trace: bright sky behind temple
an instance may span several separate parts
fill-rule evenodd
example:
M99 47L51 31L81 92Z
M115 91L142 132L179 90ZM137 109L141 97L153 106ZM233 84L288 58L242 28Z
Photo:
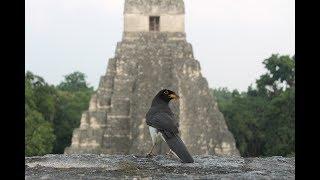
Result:
M226 87L243 91L265 72L262 61L275 53L292 56L295 52L295 0L185 0L186 10L186 29L187 39L193 46L195 58L200 62L203 76L207 78L210 87ZM51 84L57 84L63 80L63 76L75 71L80 71L86 73L88 82L96 88L99 82L100 76L105 74L107 66L108 59L114 57L114 53L117 42L121 41L123 29L123 12L124 0L27 0L26 5L26 53L25 68L42 77Z

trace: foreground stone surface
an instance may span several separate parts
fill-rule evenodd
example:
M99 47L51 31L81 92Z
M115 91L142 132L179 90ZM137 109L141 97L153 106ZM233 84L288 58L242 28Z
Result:
M231 157L223 157L207 155L198 156L194 156L195 163L191 164L183 164L177 159L160 155L152 158L146 158L142 156L130 155L97 155L87 154L77 155L48 155L40 157L26 157L26 166L25 179L295 179L295 158L272 157L264 158L243 158L235 156Z

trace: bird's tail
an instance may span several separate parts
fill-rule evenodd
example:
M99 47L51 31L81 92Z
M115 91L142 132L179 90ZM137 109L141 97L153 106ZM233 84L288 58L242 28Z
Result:
M169 138L165 138L166 141L171 150L181 159L183 163L193 163L194 161L194 160L188 151L184 143L178 135L174 135L174 136Z

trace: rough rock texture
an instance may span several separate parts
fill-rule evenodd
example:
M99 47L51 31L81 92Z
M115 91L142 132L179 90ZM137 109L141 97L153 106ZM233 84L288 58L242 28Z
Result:
M228 157L210 156L194 156L195 163L191 164L183 164L177 159L164 156L157 156L153 158L147 158L130 155L88 155L48 155L41 157L34 157L26 158L26 164L25 179L242 179L246 180L255 179L295 179L295 158L272 157L264 158L244 158L233 156Z
M151 148L151 139L148 128L145 122L145 115L151 104L153 98L162 88L168 88L178 93L181 98L179 102L171 104L172 108L180 122L181 137L192 154L239 155L233 136L229 131L223 116L220 111L210 92L206 79L202 76L199 62L194 58L192 47L186 40L185 32L124 32L122 41L117 44L115 56L109 60L106 74L101 77L99 86L96 93L91 98L89 110L83 113L80 127L74 130L71 146L65 149L66 154L78 153L131 154L144 154ZM175 6L179 9L183 0L142 0L134 1L126 0L126 7L139 8L139 3L148 3L159 8ZM164 141L158 149L158 153L165 153L167 147Z
M184 14L185 12L185 8L183 0L126 0L125 3L124 12L130 14L151 14L155 13L160 14Z

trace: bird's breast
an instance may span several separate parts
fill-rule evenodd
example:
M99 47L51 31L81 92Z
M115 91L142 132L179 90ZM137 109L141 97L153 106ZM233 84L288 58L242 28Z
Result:
M156 128L149 126L149 130L152 140L153 144L157 143L157 142L161 141L162 137L163 139L162 135Z

